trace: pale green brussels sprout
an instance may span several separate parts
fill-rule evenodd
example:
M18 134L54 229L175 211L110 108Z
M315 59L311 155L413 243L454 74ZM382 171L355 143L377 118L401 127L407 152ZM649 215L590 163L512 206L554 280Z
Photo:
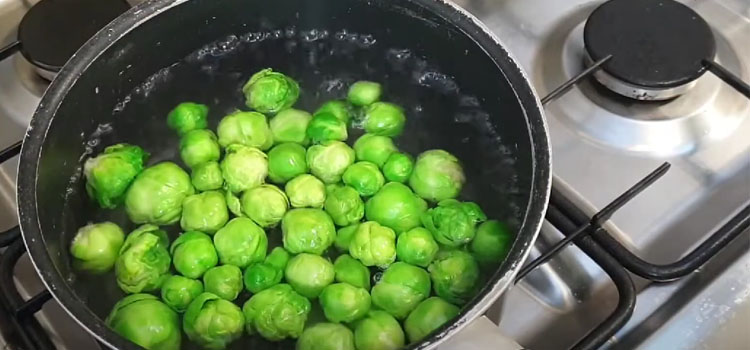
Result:
M275 186L266 184L251 189L244 192L241 198L241 208L243 213L262 227L274 227L283 217L289 207L289 201L285 193Z
M324 112L314 115L310 122L306 131L306 134L313 143L320 143L326 141L345 141L348 137L347 126L345 122L339 119L335 116L333 114Z
M297 341L296 350L355 350L354 339L354 335L350 329L340 324L332 323L318 323L305 329Z
M144 166L150 155L138 146L123 143L104 148L103 152L96 157L88 159L84 164L83 172L86 179L86 189L89 196L97 201L102 208L113 209L122 202L129 186L143 169Z
M209 269L203 276L204 287L206 292L214 294L223 299L231 301L235 300L243 288L243 278L241 270L237 266L231 265L221 265Z
M366 107L364 113L364 128L367 133L383 136L394 137L400 135L403 131L406 119L403 109L396 105L385 102L375 102Z
M195 193L188 174L173 162L163 162L143 170L135 179L126 194L125 203L125 209L131 221L138 224L147 223L158 225L170 225L179 221L182 211L182 203L185 198Z
M293 254L308 253L320 255L329 247L331 246L336 238L336 233L334 224L330 216L322 210L318 209L302 208L304 209L292 209L283 217L281 227L282 227L283 245L286 250Z
M236 111L222 118L217 128L218 143L225 148L233 144L238 144L263 150L269 149L274 144L273 136L266 119L265 115L256 112Z
M320 180L313 176L308 174L303 174L296 177L287 183L285 187L285 191L288 197L292 207L299 208L307 207L318 208L322 208L326 199L325 186Z
M356 259L347 254L342 254L336 259L334 263L335 281L349 284L356 287L362 288L368 291L370 290L370 273L369 269Z
M409 184L416 194L425 199L430 201L437 202L447 199L454 198L459 194L465 181L464 173L461 165L457 158L451 154L443 150L428 150L419 155L414 165L414 168L409 179Z
M229 218L229 215L224 195L218 191L207 191L201 193L192 195L185 198L182 205L183 206L180 224L182 229L188 231L198 231L213 234L226 224Z
M194 279L200 278L209 269L218 264L218 256L213 244L211 237L204 233L196 231L189 231L180 235L172 244L169 251L172 255L174 268L182 275Z
M348 252L350 243L360 223L355 223L355 224L340 228L337 232L336 238L334 242L336 248L343 252Z
M402 262L396 262L386 269L378 283L372 289L372 301L375 306L389 313L398 319L403 320L419 303L430 295L430 275L424 269Z
M306 160L312 174L319 178L325 183L330 184L339 182L343 174L348 167L354 163L355 159L355 153L353 149L343 142L337 141L328 141L310 147L307 151Z
M161 288L161 299L171 308L178 312L184 312L192 301L203 292L203 285L201 281L181 276L174 275L167 278Z
M206 129L207 127L207 122L208 108L206 105L190 102L182 102L167 114L167 125L181 136L193 130Z
M242 211L242 206L240 198L230 190L226 189L222 191L224 195L227 206L230 212L234 215L238 217L243 217L246 215Z
M263 261L265 257L268 244L267 236L262 228L257 225L249 218L239 217L231 220L221 229L214 235L213 239L216 251L222 264L234 265L241 268L245 268L251 263Z
M272 341L278 341L288 338L297 338L302 334L304 326L311 309L310 301L306 298L295 292L289 284L277 284L252 296L242 307L245 316L247 332L252 335L257 333L266 339Z
M438 297L430 297L420 303L408 317L404 323L404 327L411 343L419 341L459 314L459 308Z
M292 106L297 100L299 96L299 88L298 83L289 77L279 72L274 72L271 68L266 68L254 74L243 87L242 90L245 97L247 106L262 113L270 114L275 113Z
M365 316L370 309L371 303L371 297L367 290L362 288L356 287L346 283L334 283L325 287L319 296L319 300L326 318L332 322L353 322Z
M235 193L241 192L263 184L268 173L268 162L266 154L256 148L248 147L238 144L232 144L226 148L226 154L220 165L225 182L226 188Z
M398 259L407 263L423 267L427 267L433 260L439 249L438 245L430 231L422 227L416 227L399 235L397 239L396 250Z
M379 83L370 81L358 81L350 86L347 96L348 101L354 105L359 106L366 106L378 101L382 92L382 88Z
M391 154L398 151L391 138L389 137L370 134L369 133L361 136L354 144L354 150L356 155L356 159L360 161L367 161L375 164L379 167L382 167L387 161Z
M268 160L269 166L268 175L272 182L283 184L299 175L307 173L308 167L306 160L306 152L305 148L295 143L282 143L271 149L268 154Z
M377 165L367 161L360 161L348 167L342 177L344 183L352 187L362 196L370 196L376 193L384 184L385 180Z
M193 168L199 165L207 162L218 161L220 157L220 148L215 134L209 130L194 130L184 134L180 140L180 155L182 160L188 167Z
M158 290L169 275L170 257L167 248L169 244L166 232L153 225L143 225L130 233L122 246L115 264L115 275L120 288L127 293L137 293Z
M191 181L196 190L201 191L217 190L221 188L224 182L224 181L219 163L215 161L211 161L198 165L192 169L191 176Z
M414 164L412 157L404 153L396 152L391 154L383 166L382 170L385 177L388 181L394 182L405 183L409 178L413 170Z
M152 294L133 294L125 297L115 304L105 321L108 326L114 331L125 338L149 350L179 350L181 345L181 331L177 313Z
M78 270L97 274L109 271L114 265L124 241L125 237L124 233L118 225L111 222L101 222L103 223L89 224L80 228L71 242L70 251L74 259L73 266Z
M331 217L336 225L345 226L359 222L364 215L364 204L359 194L353 187L335 184L327 186L326 191L326 199L324 205L324 209Z
M350 242L349 249L350 255L360 261L366 266L376 266L382 268L387 268L395 260L396 256L395 242L396 236L394 231L373 221L369 221L359 225Z
M309 141L306 134L307 127L312 117L308 112L296 109L289 108L281 111L269 121L271 131L273 136L274 142L279 143L291 142L303 145L307 145Z
M405 345L405 336L400 324L395 318L386 312L378 310L371 310L366 318L358 322L354 331L355 343L357 349L370 350L395 350L402 349Z
M456 305L462 305L473 296L478 286L477 283L479 279L479 268L477 262L471 254L461 250L445 250L439 252L428 268L435 293L442 298Z
M309 298L315 298L319 296L323 289L334 281L335 274L333 264L327 259L317 255L301 253L290 259L285 269L285 276L286 280L294 289L299 294Z
M238 306L231 302L223 299L216 295L206 292L196 297L189 305L183 317L183 329L190 340L205 349L224 349L232 342L242 336L245 319L243 312Z
M319 114L328 113L334 115L338 119L347 124L351 118L352 112L351 107L345 101L337 100L332 100L327 102L322 105L315 111L315 115Z
M502 262L508 254L513 243L514 236L511 230L505 223L494 220L488 220L477 227L475 237L471 244L471 250L474 256L479 263L484 266L489 266Z
M444 245L452 247L457 247L469 242L474 238L476 231L476 224L486 220L486 216L476 204L472 202L462 202L452 199L448 199L439 202L437 207L427 210L422 216L421 220L424 227L431 231L437 242Z
M291 256L287 251L280 247L276 247L269 253L264 262L251 264L246 270L244 274L244 278L245 288L254 294L280 283L284 275L284 270Z
M407 186L400 183L392 182L382 187L379 191L366 202L365 209L367 220L376 221L382 225L393 228L398 234L420 225L421 218L427 209L427 203L422 199L415 195Z

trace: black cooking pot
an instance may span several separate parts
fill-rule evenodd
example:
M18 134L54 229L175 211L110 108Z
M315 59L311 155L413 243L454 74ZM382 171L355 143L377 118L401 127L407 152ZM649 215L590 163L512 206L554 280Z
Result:
M155 0L137 6L112 22L87 42L63 68L45 94L33 118L23 144L18 177L18 206L24 239L34 265L54 297L83 326L105 344L118 349L138 348L109 329L102 320L122 294L113 276L93 277L73 273L68 245L77 229L90 221L111 220L132 229L122 210L101 210L86 195L81 173L83 160L117 141L138 144L153 154L150 161L177 160L178 137L166 127L165 116L177 103L188 100L209 104L211 128L225 114L242 107L241 85L255 72L268 66L298 79L303 92L296 107L312 111L323 100L342 97L349 83L363 78L383 83L387 99L406 108L408 120L403 135L396 140L398 147L412 154L434 148L446 149L463 161L468 181L461 198L478 202L489 216L510 223L517 235L507 260L497 270L488 274L483 289L464 308L457 318L411 348L432 348L484 312L508 285L526 257L540 228L548 198L551 178L549 146L540 104L519 66L497 40L475 19L454 5L440 0L274 0ZM292 349L293 342L272 343L248 335L231 348Z

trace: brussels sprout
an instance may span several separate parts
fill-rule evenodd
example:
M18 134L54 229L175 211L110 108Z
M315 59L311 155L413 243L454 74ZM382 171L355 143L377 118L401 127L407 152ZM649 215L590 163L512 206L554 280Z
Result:
M210 236L198 231L190 231L182 234L173 242L170 248L175 269L184 276L194 279L198 279L209 269L217 265L218 261L218 256L213 244Z
M395 152L391 154L383 166L382 170L385 177L388 181L394 182L405 183L409 178L412 172L414 164L412 157L404 153Z
M320 256L306 253L301 253L290 259L285 269L285 277L287 281L294 289L299 294L309 298L315 298L321 293L323 289L334 281L335 274L333 264L328 260Z
M311 307L309 300L295 292L289 284L277 284L252 296L242 307L246 322L246 329L249 334L257 333L271 341L278 341L288 338L296 338L301 335Z
M221 188L224 182L219 164L219 163L215 161L203 163L192 169L191 178L192 185L199 191L217 190Z
M142 225L128 235L121 249L115 264L115 273L119 287L127 293L136 293L152 291L160 288L165 279L169 276L170 256L167 248L169 244L166 232L153 225Z
M369 81L358 81L350 86L347 96L348 101L354 105L361 106L367 106L379 100L382 90L380 83Z
M438 297L430 297L419 304L407 318L404 324L404 327L411 343L419 341L459 314L459 308Z
M97 201L102 208L113 209L122 202L129 186L142 170L145 163L149 157L149 154L137 146L122 143L104 148L103 152L96 157L88 159L84 164L83 172L86 179L86 189L89 196Z
M193 168L199 165L207 162L218 161L220 157L220 148L215 134L209 130L194 130L185 134L180 141L180 155L182 160L188 167Z
M222 191L224 195L227 206L230 212L234 215L238 217L243 217L246 215L242 211L242 206L240 198L235 194L231 191L225 189Z
M242 310L236 305L229 301L220 298L219 296L207 292L201 294L192 301L185 312L183 320L183 328L189 339L203 348L208 349L224 349L233 341L242 336L245 319Z
M119 226L111 222L101 222L103 223L89 224L80 228L77 232L71 243L70 250L71 254L74 258L73 264L76 269L81 271L85 271L97 274L109 271L114 265L124 241L124 233Z
M366 202L365 209L367 220L376 221L382 225L389 227L400 233L420 225L420 219L427 209L427 203L422 199L416 196L407 186L400 183L392 182L382 187L377 193Z
M435 292L440 297L454 304L461 305L471 298L476 290L479 276L479 269L476 261L472 255L461 250L447 250L438 252L434 260L428 267Z
M324 288L320 295L319 300L324 312L326 318L332 322L351 322L359 319L365 316L369 310L371 305L371 297L367 290L344 283L334 283Z
M347 127L346 123L330 113L321 113L313 116L312 120L310 122L306 131L306 134L313 143L318 143L326 141L343 141L348 138Z
M353 188L349 186L337 185L329 185L326 189L326 199L324 205L324 209L332 218L335 224L341 226L347 226L359 222L364 215L364 204L361 199L358 192Z
M343 283L347 283L356 287L362 288L368 291L370 290L370 270L360 262L347 254L343 254L336 259L334 263L335 281Z
M197 194L186 197L183 202L182 217L180 223L183 230L190 231L198 231L213 234L226 224L229 218L229 215L224 195L218 191L207 191L202 193Z
M372 302L379 308L389 313L398 319L403 320L419 303L430 295L430 275L424 269L402 262L396 262L386 269L380 280L372 289Z
M285 191L292 206L296 208L308 207L317 208L322 208L324 204L326 196L325 190L325 186L320 180L313 176L308 174L303 174L296 177L287 183L285 187Z
M170 307L176 311L181 312L185 311L190 303L199 295L203 292L203 285L201 281L177 275L168 277L162 286L161 293L162 300Z
M177 222L180 218L182 211L182 202L186 197L195 193L188 174L173 162L162 162L146 169L138 175L128 190L125 199L125 209L131 221L138 224L143 223L149 223L157 225L169 225Z
M402 108L393 104L385 102L374 102L365 109L364 122L364 128L367 133L383 136L394 137L402 133L406 119Z
M405 335L398 321L389 314L383 311L377 310L372 310L365 319L358 322L354 331L355 343L357 349L375 350L395 350L402 349L405 344Z
M427 267L431 263L439 249L438 245L429 231L422 227L416 227L399 235L397 239L396 250L398 259L407 263L423 267Z
M293 254L308 253L320 255L333 243L336 238L335 227L331 218L323 210L303 208L305 209L292 209L282 218L282 225L283 245L286 250Z
M266 184L254 188L244 192L241 198L241 208L243 213L262 227L274 227L282 218L289 207L289 201L285 193L275 186Z
M447 199L454 198L459 194L465 181L465 178L462 167L457 158L451 154L443 150L430 150L424 152L418 156L411 175L409 179L409 184L416 194L425 199L430 201L437 202Z
M297 341L296 350L355 350L354 340L354 336L351 330L345 326L333 323L319 323L305 329Z
M325 183L330 184L339 182L346 168L353 164L355 159L355 154L354 150L344 143L339 141L328 141L320 144L311 146L307 151L306 160L312 174L316 176Z
M233 144L226 148L226 154L220 165L227 189L235 193L241 192L263 184L268 173L268 165L267 156L258 149L237 144Z
M503 261L508 254L513 243L514 236L511 230L505 223L494 220L488 220L477 227L475 237L471 244L471 250L474 256L479 263L484 266L490 266Z
M182 102L167 114L167 125L181 136L193 130L206 129L207 127L207 122L208 108L206 105L189 102Z
M349 105L345 101L337 100L332 100L327 102L322 105L315 111L314 115L326 113L334 115L338 119L347 124L351 118L352 111Z
M218 143L225 148L233 144L238 144L263 150L267 150L272 146L274 141L271 131L264 115L256 112L236 111L222 118L217 128Z
M457 247L469 242L474 238L476 232L475 227L477 223L486 220L486 217L476 204L471 202L461 202L451 199L440 201L437 207L427 210L422 216L421 220L425 228L431 231L435 239L440 243L447 246Z
M147 349L154 350L179 350L181 345L181 331L179 326L178 315L168 306L150 294L133 294L125 297L115 304L105 321L108 326L118 334Z
M291 107L297 100L299 96L299 87L297 82L282 73L274 72L269 68L256 72L243 87L242 90L245 96L247 106L262 113L276 113L284 109Z
M290 108L281 111L269 121L271 131L273 136L274 142L278 143L291 142L306 145L309 143L306 133L309 123L312 118L310 114L304 111Z
M370 196L376 193L384 184L385 180L377 165L373 163L365 161L360 161L348 167L342 177L344 183L354 188L357 192L363 196Z
M397 152L397 148L393 143L392 139L388 137L370 134L363 134L354 144L354 150L356 154L356 159L360 161L366 161L374 163L379 167L382 167L386 162L392 153Z
M269 151L268 156L269 168L268 175L271 180L276 183L285 183L295 177L302 174L307 173L308 169L306 158L306 152L305 148L295 143L283 143L276 146Z
M244 281L246 289L253 293L257 293L279 283L283 277L285 268L290 258L290 254L281 247L275 247L267 257L264 262L252 264L246 270L244 276Z
M250 219L246 218L234 218L215 234L213 238L214 244L220 260L222 264L228 264L243 268L254 262L260 262L265 258L268 243L266 233Z
M359 225L352 238L349 247L349 252L351 256L359 260L366 266L377 266L381 268L386 268L396 259L395 240L396 236L394 231L373 221L369 221Z
M344 252L348 252L350 243L360 223L357 223L352 225L341 228L338 230L334 244L340 251Z
M214 294L219 297L226 300L232 301L237 298L237 297L243 288L243 278L241 270L237 266L231 265L224 265L211 268L203 275L204 288L206 292Z

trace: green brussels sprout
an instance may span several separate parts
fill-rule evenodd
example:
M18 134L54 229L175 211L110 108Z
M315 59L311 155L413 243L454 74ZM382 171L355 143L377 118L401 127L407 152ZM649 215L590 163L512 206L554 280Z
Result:
M247 332L251 335L257 333L266 339L272 341L278 341L288 338L297 338L302 334L304 326L311 309L310 301L306 298L295 292L289 284L277 284L252 296L242 307L245 316Z
M345 101L337 100L332 100L327 102L322 105L316 110L314 114L316 115L325 113L334 115L338 119L346 124L350 121L352 112L350 107Z
M268 242L265 232L249 218L239 217L231 220L221 229L213 237L214 244L220 260L222 264L234 265L243 269L253 262L259 262L265 259Z
M396 105L385 102L375 102L365 108L364 115L364 128L367 133L376 135L392 137L399 136L403 131L406 119L403 109Z
M103 223L89 224L80 228L71 242L70 251L74 259L73 262L74 268L78 270L98 274L109 271L114 265L124 241L125 234L118 225L111 222L101 222Z
M459 194L465 181L465 178L462 167L457 158L451 154L443 150L428 150L419 155L414 165L414 168L409 179L409 184L416 194L425 199L430 201L437 202L447 199L454 198Z
M320 143L326 141L345 141L348 137L347 126L345 122L339 119L331 113L321 113L313 116L306 131L307 137L314 143Z
M335 274L333 264L327 259L317 255L302 253L290 259L285 269L285 277L287 281L294 289L299 294L309 298L314 298L319 296L323 289L334 281Z
M266 184L251 189L244 192L241 198L241 209L244 214L262 227L274 227L283 217L289 207L289 201L285 193L275 186Z
M419 303L430 295L430 276L424 269L402 262L396 262L386 269L378 283L372 289L372 301L375 306L389 313L398 319L403 320Z
M460 306L471 298L476 290L479 277L479 268L477 262L471 254L461 250L446 250L438 252L433 262L429 265L428 270L432 280L434 290L436 294L447 301Z
M309 113L301 110L289 108L281 111L269 121L271 131L273 136L274 142L279 143L291 142L303 145L307 145L309 142L306 133L309 124L312 117Z
M235 194L231 191L225 189L222 191L224 195L227 206L230 212L234 215L238 217L243 217L246 215L242 211L242 206L240 198Z
M360 223L355 223L355 224L340 228L337 232L336 238L334 242L335 246L342 252L348 252L350 243Z
M267 289L279 283L284 275L284 270L290 258L290 254L281 247L275 247L262 263L254 263L247 268L244 274L244 281L246 289L253 293L258 293L263 290Z
M513 243L514 236L511 230L505 223L494 220L488 220L477 227L475 237L471 244L471 250L478 263L484 266L490 266L502 262L508 254Z
M301 209L292 209L282 218L282 233L283 245L286 250L293 254L308 253L320 255L332 244L336 238L336 233L334 224L330 216L320 209L314 209L305 208Z
M204 287L206 292L214 294L223 299L231 301L235 300L243 288L243 278L241 270L237 266L231 265L222 265L211 268L204 273L203 278Z
M189 102L182 102L167 114L167 125L181 136L193 130L206 129L208 124L207 122L208 108L206 105Z
M343 283L347 283L355 287L363 288L368 291L370 290L370 272L368 268L364 266L361 262L353 258L347 254L342 254L336 259L334 263L335 281Z
M319 297L320 304L327 319L333 322L352 322L365 316L369 310L371 305L371 297L367 290L344 283L335 283L329 285L324 288Z
M419 304L409 315L404 323L404 327L411 343L419 341L459 314L459 308L438 297L430 297Z
M271 68L266 68L252 75L248 82L243 86L242 90L245 97L247 106L262 113L270 114L275 113L292 106L297 100L299 96L299 88L298 83L289 77L279 72L273 72Z
M427 203L422 199L415 195L407 186L400 183L392 182L382 187L379 191L366 202L365 209L367 220L376 221L382 225L389 227L400 233L404 232L420 225L421 216L427 211Z
M201 281L181 276L174 275L167 278L161 288L161 298L171 308L178 312L184 312L192 301L203 292L203 285Z
M391 154L383 166L382 170L385 177L388 181L394 182L405 183L409 178L413 170L414 165L412 157L404 153L396 152Z
M205 349L222 349L226 348L228 344L242 336L245 319L243 312L238 306L231 302L223 299L216 295L206 292L198 296L191 302L186 311L183 318L183 329L190 340Z
M306 152L305 148L295 143L283 143L276 146L269 151L268 156L269 168L268 175L271 180L276 183L284 183L299 175L307 173L308 169L306 158Z
M347 96L348 101L354 105L359 106L367 106L379 100L382 90L380 83L369 81L358 81L350 86Z
M180 155L182 160L188 167L193 168L204 163L214 161L218 161L220 157L220 148L215 134L209 130L194 130L185 134L180 140Z
M128 190L125 199L125 209L131 221L138 224L147 223L158 225L170 225L179 221L182 211L182 203L185 198L195 193L188 174L173 162L163 162L145 169L137 176Z
M139 293L143 291L147 292L157 290L169 276L170 256L167 248L169 244L166 232L153 225L142 225L127 236L125 241L121 248L120 253L115 263L115 272L117 283L121 289L127 293Z
M320 180L313 176L308 174L303 174L296 177L287 183L285 187L285 191L292 206L296 208L310 207L315 208L322 208L324 204L326 196L325 189L325 185Z
M433 260L439 249L438 245L430 231L422 227L416 227L399 235L397 239L396 250L398 259L410 264L423 267L427 267Z
M395 318L386 312L378 310L372 310L365 319L358 322L354 331L355 344L357 349L376 350L395 350L402 349L405 345L405 336L400 324Z
M173 264L177 272L188 278L197 279L201 277L207 270L218 264L218 256L210 236L198 231L189 231L180 235L172 244L170 248L170 252L173 258Z
M258 149L237 144L232 144L226 148L226 154L220 165L227 189L235 193L241 192L263 184L268 173L268 163L266 154L262 152Z
M83 172L86 179L86 189L89 196L97 201L102 208L113 209L123 201L128 188L135 178L143 169L145 163L150 155L138 146L123 143L104 148L103 152L96 157L88 159L84 164Z
M217 190L221 188L224 182L222 175L221 169L218 162L214 161L199 164L191 170L191 179L192 185L199 191Z
M188 231L198 231L213 234L226 224L229 218L229 215L224 195L218 191L207 191L186 197L183 202L182 215L180 223L182 229Z
M359 193L353 188L349 186L339 185L329 185L326 189L326 199L324 205L324 209L332 218L335 224L341 226L347 226L359 222L364 215L364 204L360 197Z
M144 348L152 350L179 350L181 345L181 332L177 313L152 294L133 294L125 297L116 303L107 317L105 322L113 331Z
M386 162L392 153L397 152L397 149L390 137L368 134L363 134L354 144L354 150L356 155L356 159L360 161L367 161L375 164L379 167L382 167Z
M351 256L359 260L366 266L376 266L382 268L387 268L395 260L396 256L395 241L396 235L394 231L373 221L369 221L359 225L352 238L349 247L349 252Z
M486 220L486 217L479 207L473 202L462 202L452 199L448 199L439 202L437 207L427 210L422 216L421 220L425 228L431 231L437 242L444 245L452 247L458 247L471 241L475 237L477 223Z
M238 144L263 150L269 149L274 144L273 136L266 119L265 115L256 112L236 111L222 118L217 128L218 140L219 145L225 148L233 144Z
M319 323L305 329L297 341L296 350L355 350L354 340L354 336L351 330L345 326L333 323Z
M355 154L354 150L344 143L339 141L328 141L320 144L311 146L307 151L306 160L312 174L316 176L325 183L330 184L339 182L343 174L348 167L354 163L355 159Z
M360 161L348 167L342 177L344 183L354 188L357 192L363 196L370 196L376 193L384 184L385 180L377 165L367 161Z

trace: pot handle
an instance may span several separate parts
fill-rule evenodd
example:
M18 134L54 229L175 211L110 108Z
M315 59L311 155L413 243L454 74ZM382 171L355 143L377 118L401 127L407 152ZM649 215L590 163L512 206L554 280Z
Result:
M19 41L15 41L1 48L0 49L0 61L4 60L4 59L9 57L21 48L21 42Z
M438 347L438 350L484 350L488 349L499 350L522 350L524 348L511 339L501 333L498 327L485 316L481 316L470 323L462 330L457 334Z

